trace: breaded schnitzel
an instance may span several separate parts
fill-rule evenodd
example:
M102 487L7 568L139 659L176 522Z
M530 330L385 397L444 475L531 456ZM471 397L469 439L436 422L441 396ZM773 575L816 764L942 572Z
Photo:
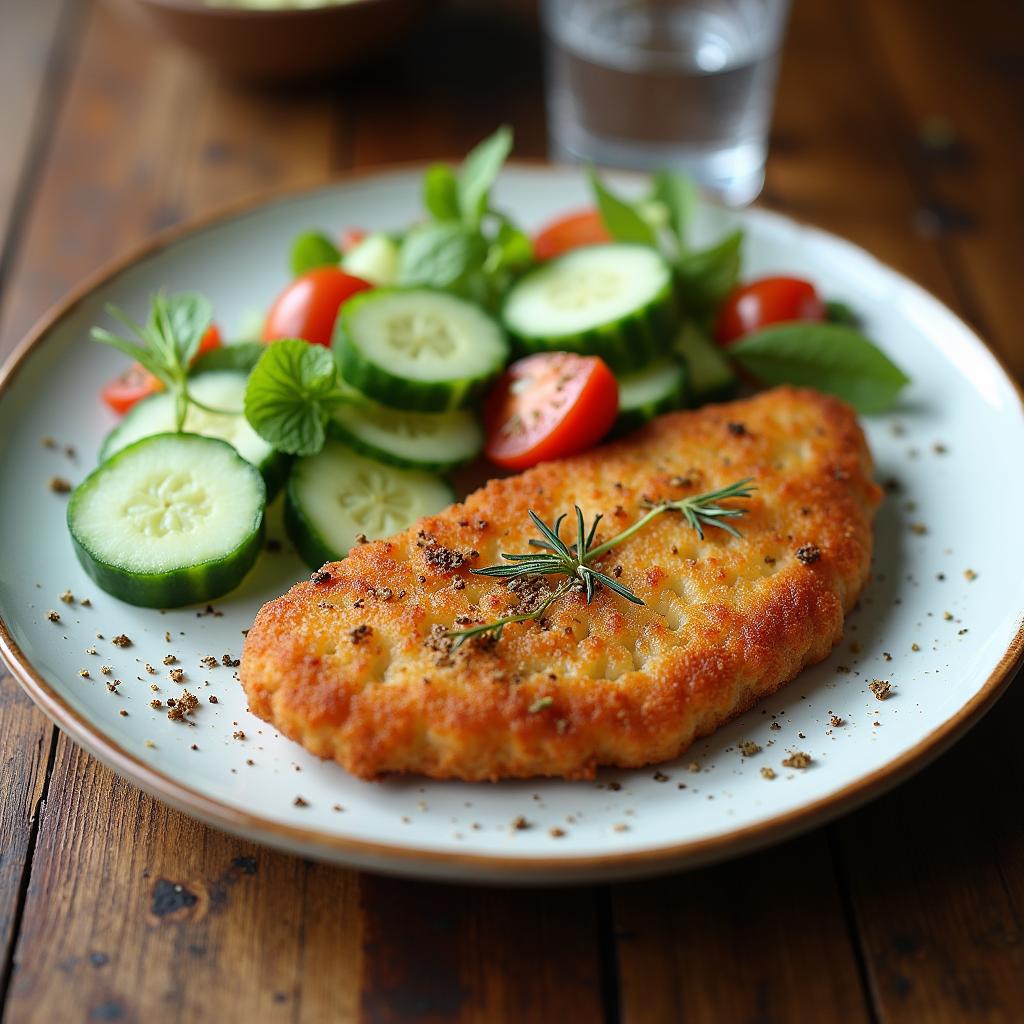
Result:
M848 405L812 391L782 387L745 400L662 416L632 436L573 458L543 464L516 477L492 481L464 501L392 538L362 545L263 607L246 639L240 675L253 711L306 748L366 779L394 771L470 780L538 776L591 777L598 765L638 766L675 758L692 743L827 656L868 576L872 545L871 521L880 498L863 435ZM718 488L750 476L758 487L737 525L743 537L708 528L703 542L678 513L667 512L606 556L605 566L646 603L638 607L603 587L588 606L582 594L570 594L549 608L542 620L507 626L500 639L466 643L454 651L447 630L505 615L524 598L499 580L472 575L468 570L497 563L501 552L525 552L536 531L527 514L533 508L547 523L579 504L588 518L604 513L599 540L620 531L642 515L644 499L677 498Z

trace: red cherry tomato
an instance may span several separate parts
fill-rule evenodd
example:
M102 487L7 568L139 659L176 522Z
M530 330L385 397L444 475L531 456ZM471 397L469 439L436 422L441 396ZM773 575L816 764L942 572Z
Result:
M359 228L349 228L344 230L341 236L341 248L343 252L348 252L365 239L368 233L365 229Z
M125 413L139 401L161 390L163 386L161 382L138 363L133 363L126 371L109 381L102 390L101 395L103 400L112 410L120 415ZM197 356L222 346L221 335L216 325L211 325L200 340Z
M767 277L736 288L727 298L719 312L715 333L717 341L724 346L746 335L771 324L794 321L821 321L825 319L825 306L813 284L805 280L787 277Z
M606 434L616 420L618 409L618 386L613 374L600 358L561 352L535 354L512 363L490 392L484 404L484 422L487 434L486 453L490 460L506 469L521 470L541 462L578 453L591 448Z
M612 240L604 225L599 212L595 209L587 209L560 218L546 225L534 238L534 255L539 260L548 260L576 248L609 242Z
M270 342L284 338L300 338L315 344L330 346L337 313L342 304L353 295L372 288L370 283L334 267L321 267L306 272L291 282L277 298L269 311L262 333L262 340Z

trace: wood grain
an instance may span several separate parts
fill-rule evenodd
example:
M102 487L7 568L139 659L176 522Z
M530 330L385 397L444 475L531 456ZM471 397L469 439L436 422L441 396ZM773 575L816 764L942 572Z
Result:
M844 922L840 880L835 875L824 832L751 857L668 879L618 886L614 895L615 920L620 956L624 1024L717 1024L724 1021L790 1022L799 1020L857 1024L871 1020Z

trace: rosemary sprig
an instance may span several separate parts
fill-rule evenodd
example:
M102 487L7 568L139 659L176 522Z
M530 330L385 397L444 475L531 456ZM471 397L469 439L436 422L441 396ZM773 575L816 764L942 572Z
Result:
M505 625L539 619L551 605L574 590L582 590L589 605L599 583L630 602L642 605L643 601L626 586L595 566L602 557L641 530L660 514L672 511L681 513L687 524L704 540L704 527L717 527L736 537L741 535L729 520L742 516L747 509L718 504L729 499L748 499L756 488L748 477L721 489L679 499L660 502L645 502L648 511L634 523L607 541L593 547L598 526L603 517L598 513L587 531L582 510L575 506L577 540L569 546L561 537L561 527L568 514L561 514L551 527L531 509L528 514L542 536L528 540L529 546L538 550L532 552L500 555L506 563L473 570L473 574L506 580L560 576L565 579L531 610L503 617L491 622L449 632L448 637L454 641L453 649L475 636L491 633L499 640Z

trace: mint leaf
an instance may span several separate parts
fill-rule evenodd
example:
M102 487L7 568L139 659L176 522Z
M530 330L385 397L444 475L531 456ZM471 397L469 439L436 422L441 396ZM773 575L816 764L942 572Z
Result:
M498 274L508 270L523 269L533 261L533 245L529 236L506 218L502 216L495 236L489 246L483 270L490 274Z
M458 183L454 172L448 164L438 163L428 167L423 178L423 200L426 208L433 218L439 221L459 221L461 217Z
M511 127L503 126L475 147L465 158L458 174L458 200L463 220L472 225L478 224L487 211L490 191L514 143Z
M849 402L861 413L881 412L889 406L909 379L889 358L859 332L845 325L822 323L792 323L768 327L742 339L728 348L728 355L758 380L768 385L787 384L810 387L839 396Z
M450 288L483 262L485 251L485 242L480 234L457 223L439 222L419 226L411 230L404 239L399 254L398 282L402 285L423 285L439 288Z
M299 276L310 270L325 266L337 266L341 259L341 251L323 232L309 231L298 236L293 243L290 255L290 268L293 276Z
M620 242L657 246L657 238L655 230L642 215L637 207L616 196L602 183L593 167L587 171L595 198L604 226L613 239Z
M685 247L687 231L698 199L696 187L691 179L672 171L663 170L656 173L653 180L653 198L664 205L669 215L669 224L681 250Z
M336 364L332 352L324 346L314 345L300 339L287 339L269 344L253 369L246 388L244 408L246 418L255 431L278 451L301 456L314 455L322 449L325 439L325 421L331 408L339 401Z
M742 230L737 230L709 248L682 253L676 265L677 281L684 308L690 315L717 307L734 288L738 281L741 264L743 236Z

